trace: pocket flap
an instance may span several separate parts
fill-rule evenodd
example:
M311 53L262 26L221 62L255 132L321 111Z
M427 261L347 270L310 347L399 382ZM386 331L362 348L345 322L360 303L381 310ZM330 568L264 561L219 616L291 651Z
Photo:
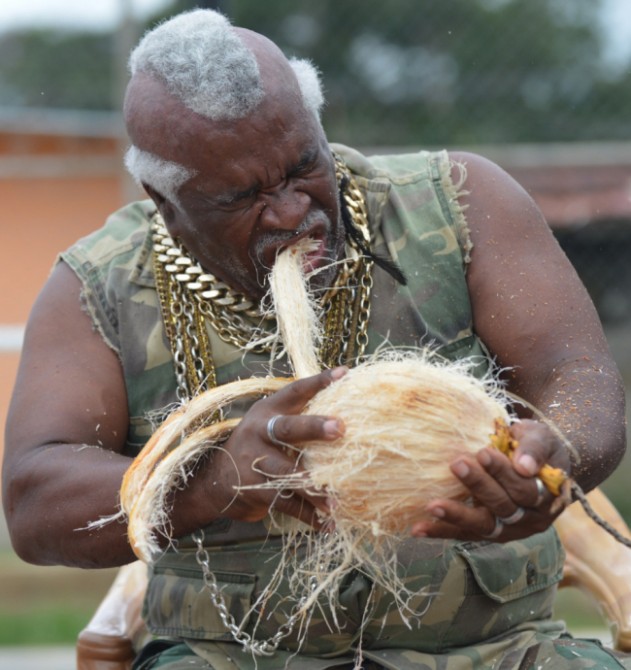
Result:
M546 531L527 538L502 544L496 543L461 543L456 549L468 564L478 585L485 594L497 602L504 603L557 584L561 580L564 557L564 551L555 530L551 528Z
M177 574L170 568L155 570L145 600L144 612L148 627L154 634L182 636L196 639L219 640L231 640L232 638L223 621L218 609L212 601L210 592L205 586L199 574L192 572L188 575L182 570ZM257 576L253 574L212 570L228 611L235 619L238 625L245 624L245 619L250 611Z

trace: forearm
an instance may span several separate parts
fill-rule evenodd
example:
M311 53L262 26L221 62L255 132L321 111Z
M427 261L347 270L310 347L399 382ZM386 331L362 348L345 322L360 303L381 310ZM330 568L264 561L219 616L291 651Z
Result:
M585 492L601 483L616 469L626 449L625 398L624 388L619 372L608 355L595 355L567 361L553 369L540 386L530 385L515 386L516 393L529 402L560 431L571 448L572 476Z
M134 559L127 537L126 522L113 521L96 529L88 529L89 523L118 513L119 488L123 475L132 461L128 458L95 446L64 444L52 444L32 449L18 460L5 464L3 492L5 513L14 549L23 560L40 565L58 564L86 568L110 567L125 564Z

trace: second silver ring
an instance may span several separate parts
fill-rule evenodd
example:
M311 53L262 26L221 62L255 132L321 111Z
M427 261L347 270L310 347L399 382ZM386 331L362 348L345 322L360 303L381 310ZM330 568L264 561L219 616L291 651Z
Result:
M492 540L497 538L503 531L504 525L503 521L499 517L495 517L495 526L491 533L481 536L487 539Z
M546 490L547 490L544 483L539 477L535 477L535 482L537 489L537 499L533 507L539 507L543 502L545 498Z
M499 517L499 520L505 525L512 525L518 522L524 517L525 511L523 507L517 507L515 511L510 515L506 517Z

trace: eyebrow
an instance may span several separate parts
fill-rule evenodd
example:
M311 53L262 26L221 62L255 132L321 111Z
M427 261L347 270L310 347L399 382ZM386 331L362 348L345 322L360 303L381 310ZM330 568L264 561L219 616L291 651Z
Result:
M292 175L300 171L315 161L321 148L317 145L304 151L298 163L289 170L287 174Z
M257 185L243 191L230 192L222 195L211 198L210 200L217 205L231 205L248 199L256 195L259 190L259 186Z
M218 206L222 206L232 205L239 202L247 200L255 196L261 189L260 183L256 184L246 190L229 192L215 197L210 198L211 202ZM286 177L290 178L315 161L319 152L319 146L315 146L307 149L303 152L298 162L286 172Z

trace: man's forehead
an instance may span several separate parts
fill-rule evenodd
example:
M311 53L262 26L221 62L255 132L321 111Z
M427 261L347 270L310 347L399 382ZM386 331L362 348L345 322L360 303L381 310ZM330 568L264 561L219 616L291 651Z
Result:
M185 164L196 156L223 151L229 142L233 148L239 144L239 137L251 129L260 135L256 142L264 141L269 127L270 133L277 127L288 128L305 127L305 131L315 131L312 117L305 108L299 90L283 96L267 96L248 117L233 119L209 119L187 108L185 104L170 93L162 82L147 75L141 74L135 76L129 86L125 102L125 118L130 138L133 144L144 150L159 155L165 159Z
M125 120L129 137L132 143L142 149L158 155L167 160L177 160L175 155L178 151L178 147L184 147L186 136L190 134L199 137L204 124L210 121L186 107L184 103L171 94L159 79L140 72L132 78L127 90L124 106Z
M208 155L196 165L196 174L182 188L181 193L195 194L208 199L215 199L224 203L238 200L251 195L260 189L275 187L279 182L316 162L327 144L316 136L311 136L307 142L296 144L284 151L277 148L268 152L248 152L247 159L241 160L236 156L226 155L219 166L216 160L217 156Z

